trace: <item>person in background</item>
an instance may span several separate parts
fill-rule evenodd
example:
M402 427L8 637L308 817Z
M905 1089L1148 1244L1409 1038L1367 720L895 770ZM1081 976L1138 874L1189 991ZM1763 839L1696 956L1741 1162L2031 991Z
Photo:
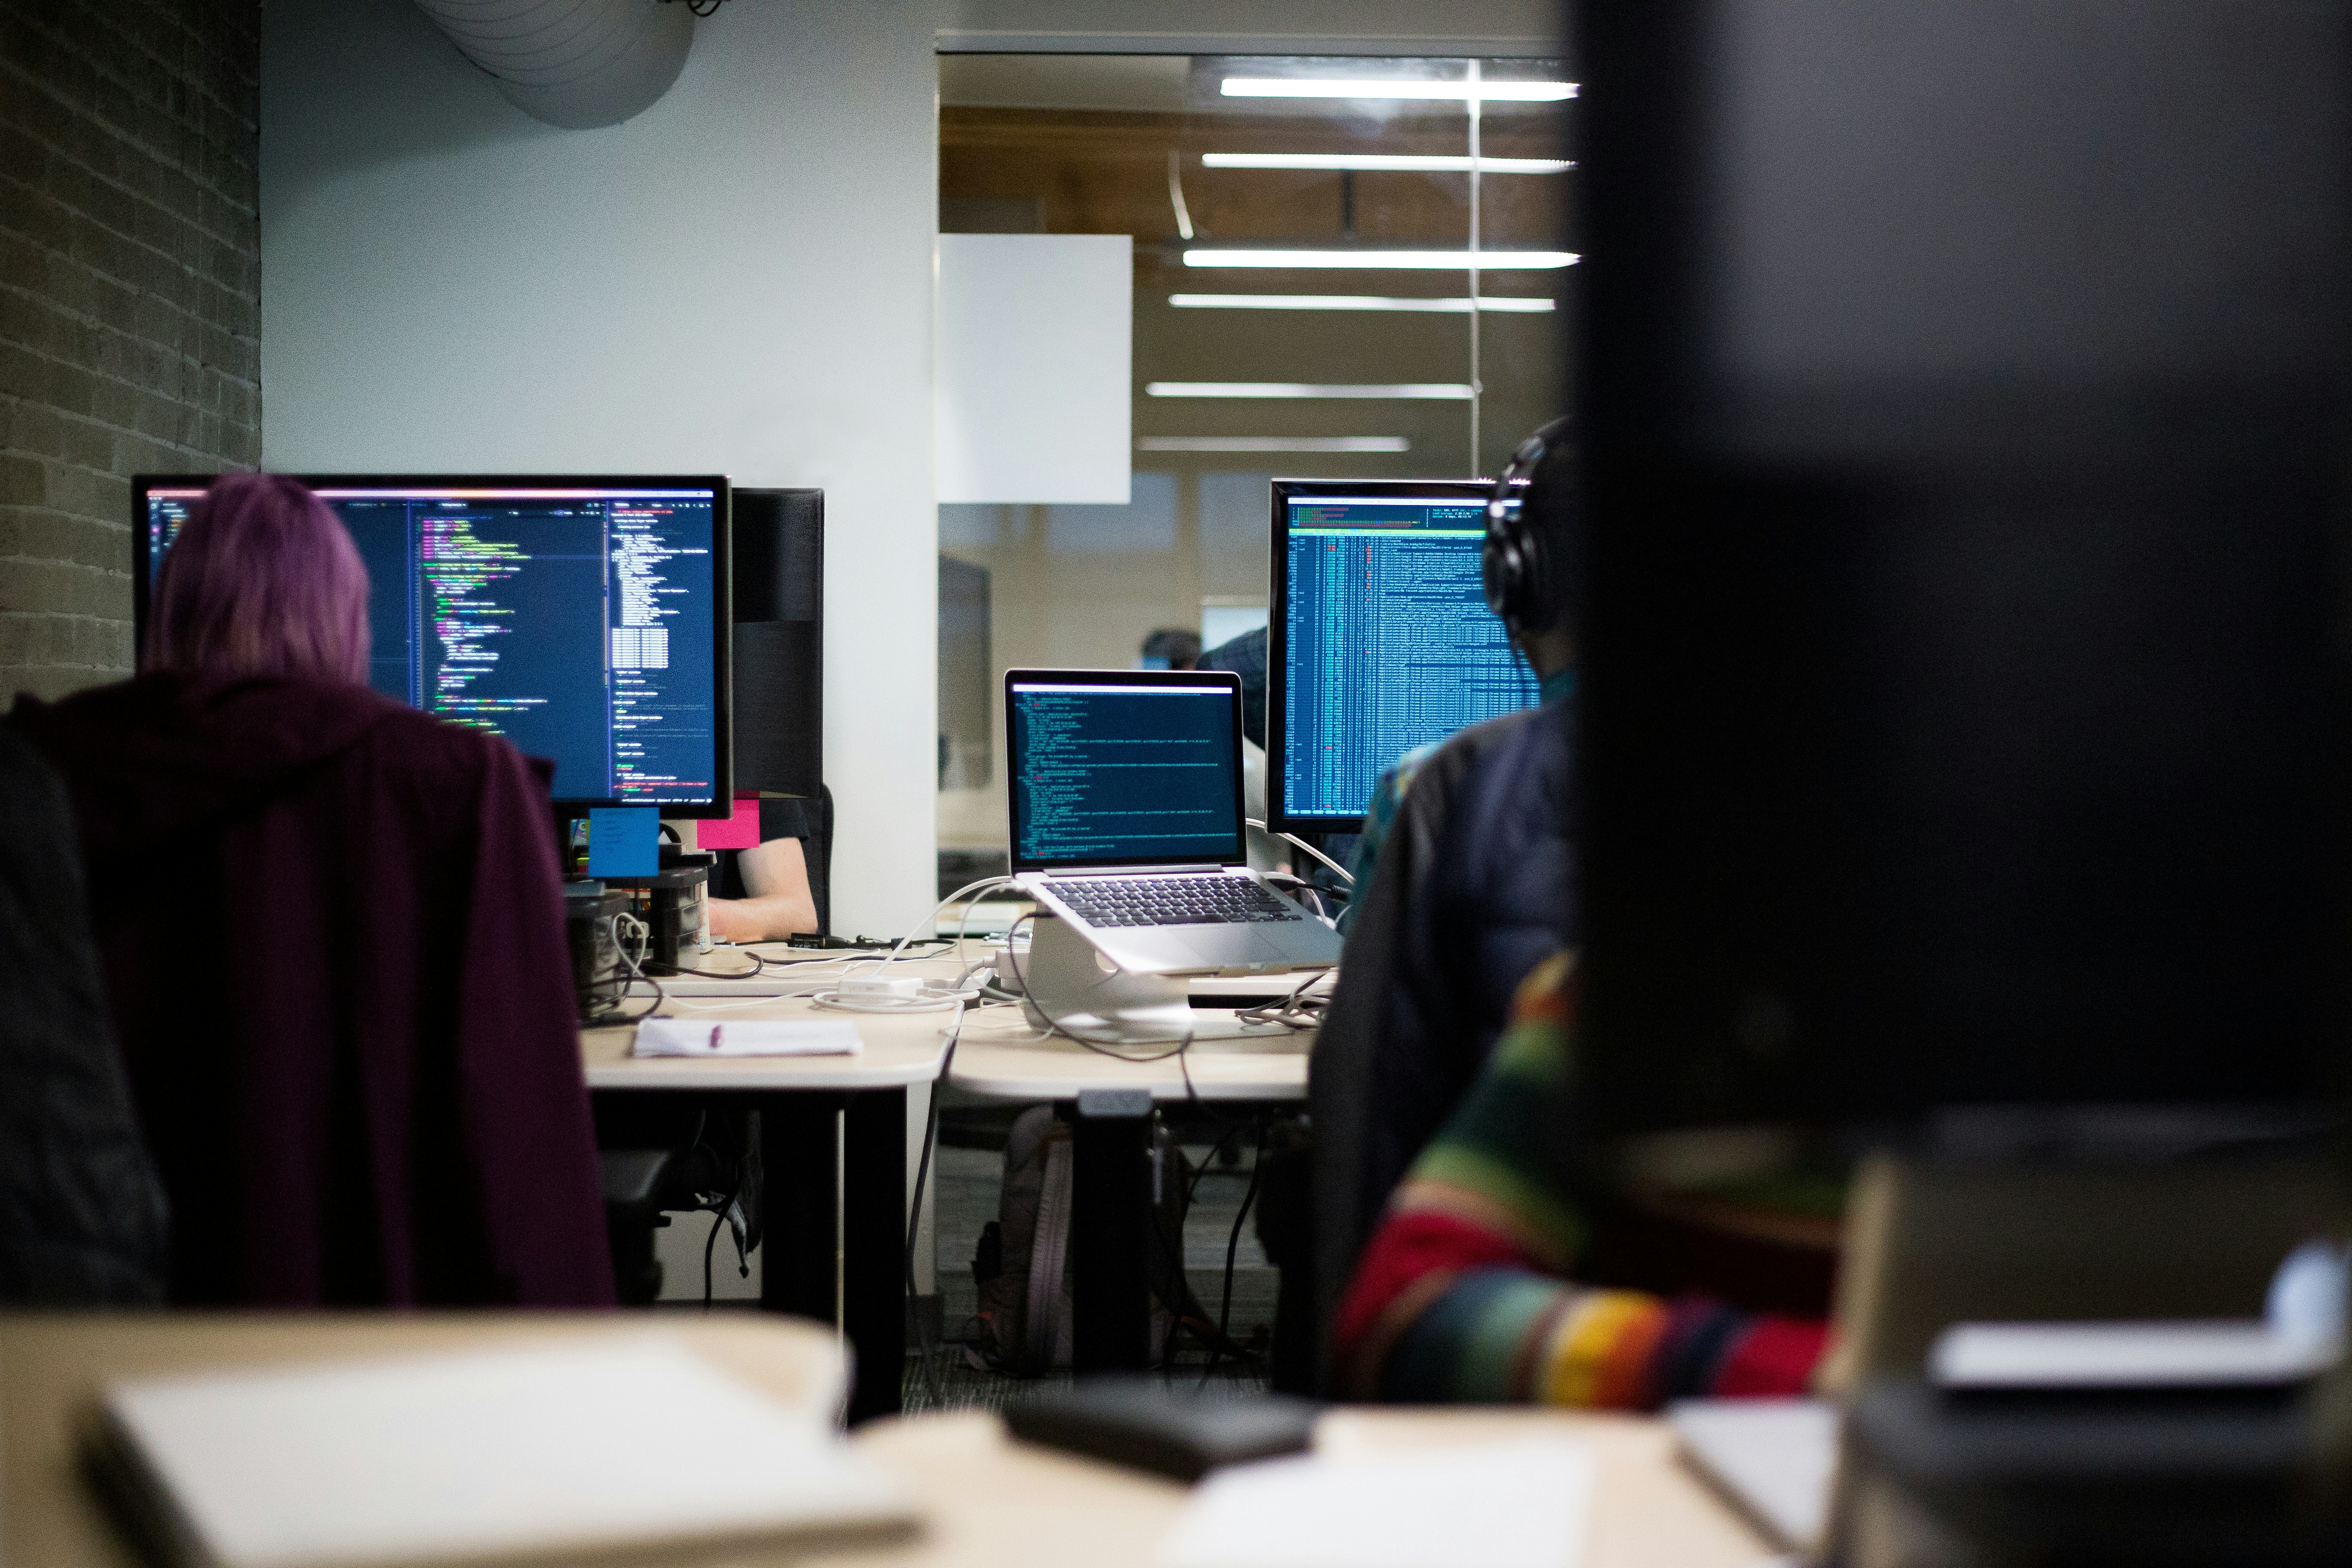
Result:
M1234 673L1240 678L1243 700L1243 727L1245 740L1262 749L1266 744L1265 709L1269 632L1266 626L1258 626L1210 648L1200 657L1193 668Z
M1577 1168L1574 1053L1577 994L1572 956L1561 952L1539 965L1522 986L1509 1028L1468 1090L1392 1196L1340 1302L1332 1331L1337 1388L1355 1397L1401 1403L1538 1403L1651 1410L1681 1397L1793 1396L1807 1391L1828 1339L1827 1323L1808 1318L1746 1312L1700 1295L1670 1300L1638 1290L1580 1289L1567 1278L1589 1239L1587 1175Z
M820 912L812 884L809 846L816 836L811 820L818 803L788 798L762 798L759 804L761 843L751 848L720 852L710 887L709 921L713 938L740 943L773 941L821 930Z
M170 1207L166 1298L176 1306L604 1305L614 1290L584 1084L546 765L484 730L444 723L368 689L368 576L334 512L293 479L242 474L217 480L193 510L156 579L139 677L50 703L20 696L11 722L62 776L75 815L105 996L137 1113Z
M1160 628L1150 633L1140 647L1137 667L1145 669L1189 670L1195 667L1202 654L1202 644L1198 634L1181 628Z

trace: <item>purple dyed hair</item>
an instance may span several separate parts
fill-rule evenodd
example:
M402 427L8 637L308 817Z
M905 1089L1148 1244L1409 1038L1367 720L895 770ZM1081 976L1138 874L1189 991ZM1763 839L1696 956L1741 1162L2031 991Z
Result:
M368 574L354 544L335 512L302 484L280 475L236 474L220 477L194 506L166 557L154 588L144 650L145 668L200 674L268 674L364 684L370 651Z

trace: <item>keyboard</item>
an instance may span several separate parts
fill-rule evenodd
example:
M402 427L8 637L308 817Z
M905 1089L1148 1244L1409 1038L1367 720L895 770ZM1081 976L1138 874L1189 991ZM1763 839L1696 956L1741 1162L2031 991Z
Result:
M1047 885L1073 912L1096 928L1169 926L1297 921L1305 918L1297 910L1255 880L1235 877L1210 875L1054 879Z

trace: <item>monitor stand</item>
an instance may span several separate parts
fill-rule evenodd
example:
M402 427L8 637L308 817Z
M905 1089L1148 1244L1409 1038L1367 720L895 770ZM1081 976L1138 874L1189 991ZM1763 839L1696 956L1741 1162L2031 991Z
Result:
M1201 1037L1200 1020L1190 1004L1189 984L1182 978L1131 973L1111 966L1082 935L1055 916L1040 911L1032 923L1032 943L1017 967L1024 990L1023 1008L1032 1025L1042 1029L1058 1026L1088 1041L1109 1045L1169 1045Z

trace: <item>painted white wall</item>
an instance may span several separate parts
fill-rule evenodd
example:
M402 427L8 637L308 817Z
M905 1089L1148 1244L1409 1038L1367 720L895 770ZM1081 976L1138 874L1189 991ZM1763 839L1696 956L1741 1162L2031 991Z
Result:
M820 486L828 493L826 770L838 804L833 918L837 931L903 932L932 905L936 588L931 425L932 251L936 229L935 16L929 5L820 0L734 4L703 23L683 74L666 98L620 127L562 132L527 120L404 0L282 0L265 8L261 96L264 461L283 470L720 471L740 484Z

